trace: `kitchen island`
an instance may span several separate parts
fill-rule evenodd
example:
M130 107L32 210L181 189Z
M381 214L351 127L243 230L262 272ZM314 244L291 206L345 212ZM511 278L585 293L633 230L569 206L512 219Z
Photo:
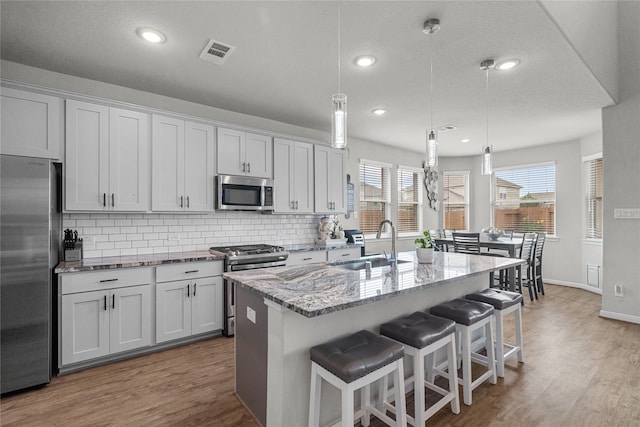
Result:
M490 272L513 267L524 262L518 259L449 253L435 253L433 264L418 264L413 251L399 254L399 263L395 269L388 266L375 267L375 261L368 266L365 259L331 264L320 263L308 265L225 273L224 277L236 283L236 393L261 424L268 426L299 426L307 424L310 375L309 347L367 328L377 333L379 325L387 321L487 287ZM324 386L321 413L321 425L339 419L340 398L339 392Z

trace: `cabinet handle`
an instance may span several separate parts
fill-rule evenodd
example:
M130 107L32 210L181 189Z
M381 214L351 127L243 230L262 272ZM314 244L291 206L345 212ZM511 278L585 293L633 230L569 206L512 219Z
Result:
M184 196L180 196L180 207L183 208L183 206Z
M114 193L112 193L111 196L111 206L113 207L115 206L114 199Z
M311 257L306 257L308 258L303 258L303 261L313 260L312 259Z
M350 253L346 253L341 255L342 257L346 257L352 255Z
M291 208L292 210L295 209L295 202L293 201L291 201Z
M190 208L190 197L188 196L186 196L186 207L189 208Z
M100 283L113 282L118 280L118 278L114 278L112 279L106 279L100 280Z
M189 299L190 295L190 284L188 284L187 287L187 296Z
M104 295L104 309L106 312L107 308L107 295Z
M245 172L246 172L246 162L242 162L242 171Z
M296 201L295 204L295 208L297 211L298 207L298 201Z
M193 293L194 298L196 295L197 283L194 282Z
M103 206L106 207L106 193L103 193Z
M112 294L112 309L115 309L115 294Z
M188 270L190 271L185 271L185 274L196 273L200 271L198 270Z
M247 163L247 172L249 173L251 172L250 167L250 163Z

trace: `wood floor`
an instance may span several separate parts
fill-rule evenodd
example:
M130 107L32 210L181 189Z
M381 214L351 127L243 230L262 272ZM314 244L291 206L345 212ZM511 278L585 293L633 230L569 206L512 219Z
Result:
M497 385L484 384L473 392L473 406L462 405L461 414L453 415L447 406L428 422L427 426L640 426L640 325L599 318L600 296L577 289L546 285L546 296L531 304L527 299L524 307L525 363L520 365L513 359L508 361L504 379L499 379ZM233 339L216 338L178 348L57 377L47 387L3 398L0 402L0 425L8 426L258 426L233 394ZM512 321L506 327L512 330Z

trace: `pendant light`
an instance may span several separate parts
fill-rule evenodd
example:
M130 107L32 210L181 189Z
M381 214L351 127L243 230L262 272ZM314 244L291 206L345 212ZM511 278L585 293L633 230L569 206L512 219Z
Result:
M430 121L429 128L426 132L426 159L425 164L429 167L434 167L438 165L437 140L437 131L433 125L433 45L432 36L441 28L439 19L429 19L424 22L423 31L426 34L430 36L429 48L430 52L429 77Z
M486 72L486 144L482 150L481 161L482 159L481 168L481 175L492 175L492 161L493 149L489 142L489 71L495 67L495 61L492 59L486 59L480 63L480 68Z
M340 2L338 2L338 93L335 93L332 97L332 122L331 145L333 148L344 149L347 147L347 96L341 92L341 60L340 56L341 50L341 37L340 6Z

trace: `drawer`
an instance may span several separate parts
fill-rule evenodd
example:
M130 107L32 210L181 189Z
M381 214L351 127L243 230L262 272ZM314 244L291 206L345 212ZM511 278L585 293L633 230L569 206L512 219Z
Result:
M205 262L183 263L178 263L156 267L156 283L182 280L187 280L195 278L217 276L222 275L223 269L223 261L209 261Z
M120 268L103 270L92 272L69 273L60 275L61 293L68 294L116 288L153 283L153 267L142 267L140 268Z
M356 248L341 249L329 250L328 253L328 260L329 262L341 260L348 260L357 259L361 257L361 253L360 246Z
M310 263L325 262L327 261L326 254L326 249L321 251L314 251L300 252L290 253L287 262L286 266L298 265Z

